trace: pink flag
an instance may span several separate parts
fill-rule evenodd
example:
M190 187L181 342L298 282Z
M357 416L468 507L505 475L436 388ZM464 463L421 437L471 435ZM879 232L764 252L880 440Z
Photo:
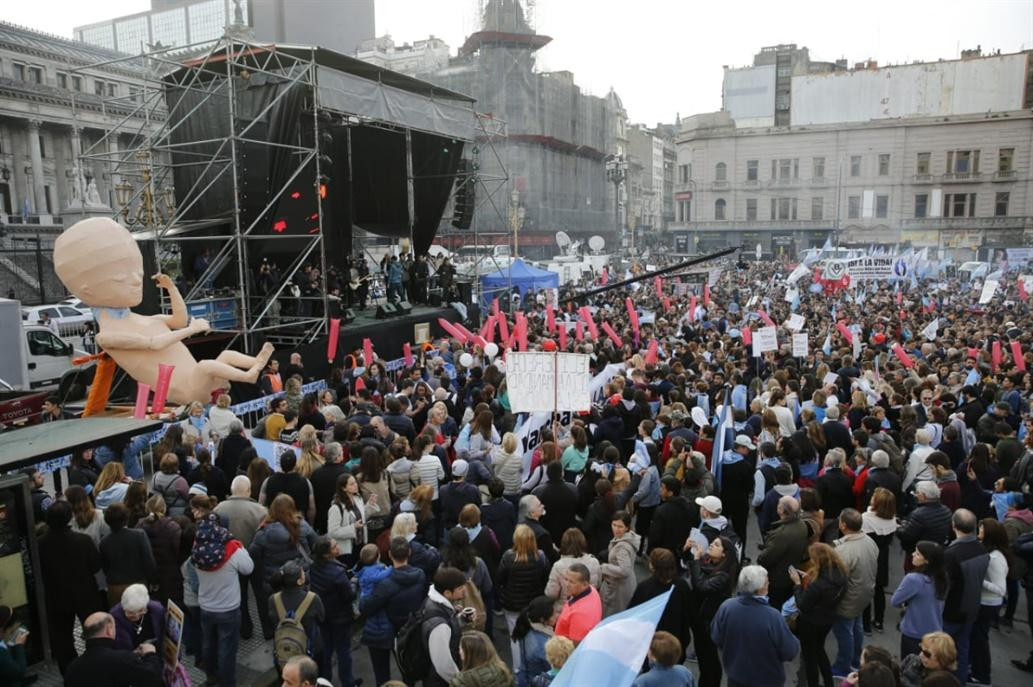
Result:
M332 318L330 321L330 325L327 350L327 359L332 364L336 357L338 346L341 320L338 318Z
M897 343L893 345L892 350L895 355L906 368L911 368L915 364L913 360L906 352L900 344Z
M583 328L583 324L580 320L575 323L575 337L578 342L583 341L584 335Z
M154 396L152 402L152 412L157 415L162 413L164 410L171 379L175 366L164 363L159 363L158 367L159 369L157 381L154 390Z
M491 341L493 337L494 321L494 315L490 315L486 320L479 331L479 335L489 341Z
M767 326L772 327L776 327L774 322L765 310L758 310L757 313L760 318Z
M608 267L604 266L602 272L601 278L600 279L600 283L602 286L606 286L608 282L609 278L609 272Z
M853 343L853 334L847 326L841 321L836 324L837 331L846 339L847 343Z
M1026 366L1022 351L1020 342L1016 341L1011 341L1010 346L1013 359L1017 370L1021 372L1026 372Z
M492 306L492 311L494 315L498 318L500 314L499 300L497 297L493 299Z
M559 341L560 351L567 351L567 330L566 326L558 328Z
M626 307L635 338L638 339L640 332L639 317L631 297L626 297Z
M464 345L467 341L467 336L452 323L443 318L438 318L439 325L451 336ZM367 359L367 366L372 359ZM369 338L364 341L369 341ZM370 346L370 352L372 349Z
M403 349L404 363L406 367L412 367L414 360L411 349L411 344L407 342L403 344Z
M603 322L601 326L607 335L618 349L623 348L623 341L612 328L608 322Z
M500 343L508 342L510 338L510 334L507 320L503 314L500 313L496 315L496 322L498 323L500 339Z
M370 338L364 338L363 341L364 367L368 368L373 363L374 359L373 345Z
M697 303L697 297L694 293L690 298L689 311L690 321L695 321L696 317Z
M704 306L709 306L711 293L710 292L710 287L709 283L705 283L703 293L703 300Z
M752 344L752 332L748 326L744 326L741 330L742 338L744 344L748 346Z
M1023 279L1019 278L1017 281L1018 294L1021 300L1028 300L1029 296L1026 290L1025 284Z
M454 323L455 328L463 334L466 340L466 342L470 342L474 340L474 334L468 330L465 326L458 322Z
M355 379L354 390L357 392L364 390L366 387L365 383L362 377L360 376Z
M662 278L659 276L654 277L654 286L657 296L662 296L663 294Z
M555 314L554 309L552 304L547 304L546 309L546 322L547 330L551 333L555 333L556 327Z
M144 383L138 382L136 400L133 415L134 419L145 419L148 407L148 402L150 391L150 385Z
M663 295L662 301L665 312L669 312L671 308L671 302L669 297Z
M967 358L974 358L978 360L979 356L979 349L972 347L968 347L967 352Z
M528 321L522 312L518 312L515 327L517 334L517 340L519 351L523 352L527 351L528 343L527 334L528 336Z
M1000 342L999 340L995 340L992 344L991 357L992 368L995 373L998 369L1002 360L1002 352Z
M651 339L645 356L643 361L648 365L656 365L658 358L658 341L655 339Z
M597 341L599 340L599 331L588 307L583 305L579 310L579 314L584 321L592 338Z

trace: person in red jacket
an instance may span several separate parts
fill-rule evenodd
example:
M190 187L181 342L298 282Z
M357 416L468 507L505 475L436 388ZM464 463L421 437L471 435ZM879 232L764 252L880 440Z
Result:
M602 609L601 600L597 590L590 583L590 573L587 567L580 563L573 563L564 574L570 596L564 605L555 627L555 635L565 637L579 643L602 618Z
M954 512L961 507L961 489L955 472L951 467L949 458L944 452L934 451L925 458L925 463L933 468L935 481L941 492L940 501Z

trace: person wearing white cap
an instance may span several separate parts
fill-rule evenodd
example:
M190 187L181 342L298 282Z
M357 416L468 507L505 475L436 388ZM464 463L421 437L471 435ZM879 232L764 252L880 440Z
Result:
M461 459L457 459L452 463L451 470L453 481L440 487L440 497L443 527L446 531L456 526L459 521L459 515L465 505L469 504L480 505L481 497L479 489L465 480L469 467L468 461Z
M723 507L723 514L730 520L742 547L746 547L747 523L754 490L754 465L746 459L752 451L756 450L756 446L748 436L740 434L735 437L733 446L724 452L721 460L720 483L720 494Z
M738 536L726 517L722 515L723 505L721 499L713 495L702 497L696 497L695 502L700 509L701 524L699 528L701 534L711 543L719 536L727 537L741 549ZM683 557L687 558L692 553L689 547L691 539L686 541L686 547L683 552Z

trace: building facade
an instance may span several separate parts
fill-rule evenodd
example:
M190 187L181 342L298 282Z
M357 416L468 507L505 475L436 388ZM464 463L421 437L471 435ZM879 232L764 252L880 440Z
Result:
M840 245L905 244L930 248L930 254L965 259L983 257L996 248L1033 244L1033 113L1020 105L1028 101L1030 88L1024 71L1014 69L1014 63L1028 63L1030 52L1013 56L968 57L979 62L973 70L957 61L925 64L922 79L935 82L938 69L952 94L933 103L930 95L914 95L906 104L872 87L841 91L838 80L880 74L885 88L895 89L896 69L913 70L914 66L874 70L867 63L859 70L793 77L791 107L783 115L808 124L744 126L727 111L697 115L683 120L678 136L673 235L675 252L693 253L740 245L749 248L759 243L766 254L793 254L831 239ZM966 73L997 74L990 92L972 95L1001 109L976 114L957 111L971 108L963 93L953 94L956 85L966 83ZM814 104L816 83L837 97L829 96L821 109ZM738 111L749 121L755 121L761 109L744 109L740 102ZM870 117L873 98L887 115ZM772 123L779 114L773 100L769 115Z
M364 40L374 37L374 0L327 1L323 0L151 0L151 10L73 28L73 35L76 40L129 54L148 52L151 46L159 44L167 48L217 40L222 37L227 26L234 23L238 7L242 22L251 27L258 40L301 45L315 45L351 55Z
M363 41L355 54L357 58L383 68L408 74L436 72L449 66L450 46L441 39L434 36L408 44L397 45L389 35Z

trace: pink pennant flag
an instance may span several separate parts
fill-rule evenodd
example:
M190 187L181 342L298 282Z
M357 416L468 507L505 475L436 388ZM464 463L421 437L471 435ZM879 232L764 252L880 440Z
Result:
M1010 344L1011 351L1015 366L1018 371L1022 372L1026 372L1026 366L1022 351L1020 342L1016 341L1012 341Z
M489 341L493 341L494 329L494 315L490 315L486 320L479 331L479 335Z
M671 308L671 302L669 297L663 295L662 301L665 312L669 312Z
M758 310L757 313L760 318L767 326L772 327L776 327L776 325L765 310Z
M635 338L638 339L640 332L640 327L638 314L631 297L626 297L625 303L629 318Z
M853 334L847 326L841 321L836 324L837 331L846 339L847 343L853 343Z
M500 342L507 342L510 338L510 333L507 320L503 314L500 313L496 315L496 322L498 323L500 339Z
M547 331L551 333L555 333L556 329L555 312L552 304L547 304L546 309L546 321Z
M579 310L580 317L584 320L588 330L588 332L594 340L599 341L599 331L597 326L588 307L583 305Z
M978 360L979 356L979 349L972 347L968 347L967 352L967 358L973 358Z
M170 387L171 379L175 366L167 363L159 363L158 367L159 369L157 381L154 389L154 393L152 401L152 411L155 415L159 415L164 412L168 392Z
M567 330L566 326L558 328L559 345L561 351L567 351Z
M659 275L654 278L654 288L657 296L663 296L663 290L662 279Z
M471 341L477 346L479 346L482 351L486 348L488 342L484 338L479 335L472 335Z
M690 321L695 321L696 317L697 303L697 296L694 294L690 297L689 312Z
M742 338L744 344L748 346L752 344L752 334L751 330L748 326L744 326L741 330Z
M332 364L336 357L338 346L341 320L338 318L332 318L330 321L330 325L327 350L327 358L329 363Z
M363 338L364 367L368 368L373 363L374 359L373 345L370 338Z
M521 311L517 315L517 320L515 326L517 334L517 342L520 352L526 352L528 347L528 321Z
M406 367L412 367L414 362L414 358L412 352L410 342L403 343L403 349L404 363Z
M600 283L603 287L607 285L609 280L609 272L608 267L604 266L602 272Z
M915 364L913 360L906 352L900 344L897 343L893 345L892 350L895 355L906 368L911 368Z
M492 313L498 318L500 314L500 309L499 300L497 297L493 299L492 306Z
M467 336L451 322L443 318L438 318L438 322L442 329L443 329L452 337L458 340L462 344L467 343Z
M601 326L606 334L618 349L623 348L623 341L612 328L608 322L603 322Z
M711 296L710 287L709 283L705 283L703 293L703 303L705 307L710 305Z
M474 340L475 335L471 332L465 326L458 322L457 321L454 325L456 329L462 333L466 340L466 342L470 342Z
M1027 300L1029 297L1028 293L1026 289L1024 280L1020 277L1017 281L1018 295L1021 300Z
M360 375L359 377L355 378L354 390L357 392L364 390L366 387L364 380Z
M1002 360L1002 352L1000 342L999 340L995 340L992 344L991 353L991 362L993 371L996 373Z
M651 339L645 356L643 361L648 365L656 365L658 361L658 341L655 339Z
M575 337L577 341L581 342L584 338L583 324L580 320L575 323Z

